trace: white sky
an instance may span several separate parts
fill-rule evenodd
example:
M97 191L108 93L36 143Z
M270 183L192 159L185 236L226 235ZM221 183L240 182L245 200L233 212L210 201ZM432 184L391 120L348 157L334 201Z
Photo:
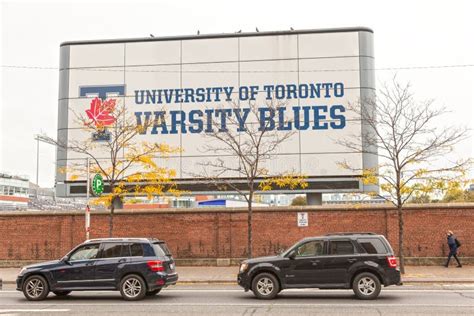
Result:
M312 1L202 1L65 1L49 2L1 1L1 45L0 58L2 66L9 65L59 67L59 44L64 41L137 37L181 35L196 34L198 28L201 33L230 33L241 29L245 32L254 31L256 26L262 31L327 28L336 27L365 26L374 29L376 68L396 67L474 64L474 1ZM19 175L27 175L34 183L36 176L36 143L33 138L35 134L42 132L56 137L57 129L58 70L11 69L2 67L0 88L1 102L0 120L1 124L0 170ZM418 99L434 98L437 105L446 106L451 112L446 118L445 123L472 127L474 98L474 67L397 71L401 81L411 81ZM52 146L41 143L39 185L50 187L54 185L55 150ZM468 140L459 145L455 152L457 157L474 157L472 135ZM387 81L394 75L394 71L376 71L377 81Z

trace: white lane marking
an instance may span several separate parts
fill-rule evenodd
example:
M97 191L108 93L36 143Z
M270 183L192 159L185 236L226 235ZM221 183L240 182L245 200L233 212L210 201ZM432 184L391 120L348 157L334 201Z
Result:
M264 306L283 307L288 306L293 307L438 307L461 308L466 307L473 308L474 304L470 305L450 304L442 305L444 304L395 304L373 303L370 304L366 303L357 304L351 303L344 303L340 302L336 304L327 303L249 303L225 303L227 302L219 303L141 303L135 302L132 304L128 302L123 304L124 305L133 307L136 306L184 306L188 307L225 306L245 307L252 306ZM57 305L64 306L121 306L122 304L112 303L65 303ZM24 306L24 304L1 304L4 306L17 306L19 305ZM37 304L28 304L31 305L42 306L47 305L51 306L51 303Z
M0 309L0 314L7 313L29 313L48 312L67 312L71 310L69 309Z

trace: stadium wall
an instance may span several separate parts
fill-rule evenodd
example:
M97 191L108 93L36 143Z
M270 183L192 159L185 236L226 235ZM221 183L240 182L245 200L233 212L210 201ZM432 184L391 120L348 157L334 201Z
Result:
M114 237L155 237L166 241L175 257L184 264L207 263L213 264L221 257L235 263L246 256L247 220L246 210L241 208L200 208L189 209L122 210L117 212L114 218ZM255 210L253 224L255 256L272 255L282 248L288 247L301 238L335 232L373 232L386 235L396 252L398 247L398 222L395 208L380 205L360 206L328 206L261 208ZM5 266L14 262L37 261L60 258L76 245L85 239L83 211L58 212L42 211L0 212L0 265ZM438 263L447 253L445 230L453 230L462 243L461 256L474 258L474 203L470 204L436 204L407 206L405 213L405 252L407 257L416 258L439 258ZM101 211L91 214L91 238L108 237L108 212ZM297 227L297 212L308 212L308 227Z

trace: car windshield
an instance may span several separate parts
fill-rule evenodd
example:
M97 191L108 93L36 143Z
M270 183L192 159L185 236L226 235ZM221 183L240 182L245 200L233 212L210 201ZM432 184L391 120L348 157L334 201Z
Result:
M283 257L287 256L288 253L299 244L300 244L301 241L298 241L291 246L279 254L278 255Z

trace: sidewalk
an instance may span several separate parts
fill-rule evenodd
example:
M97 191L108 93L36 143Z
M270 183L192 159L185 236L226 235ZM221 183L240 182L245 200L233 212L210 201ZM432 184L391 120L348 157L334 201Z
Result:
M474 283L474 266L465 266L462 268L456 268L454 264L448 268L433 266L406 266L406 274L401 278L405 284L414 283ZM179 284L205 284L209 283L218 284L236 284L236 276L238 272L238 267L234 266L228 267L192 267L178 266L177 271L179 275ZM0 270L0 279L3 279L3 284L14 284L17 273L21 270L18 268L4 268Z

